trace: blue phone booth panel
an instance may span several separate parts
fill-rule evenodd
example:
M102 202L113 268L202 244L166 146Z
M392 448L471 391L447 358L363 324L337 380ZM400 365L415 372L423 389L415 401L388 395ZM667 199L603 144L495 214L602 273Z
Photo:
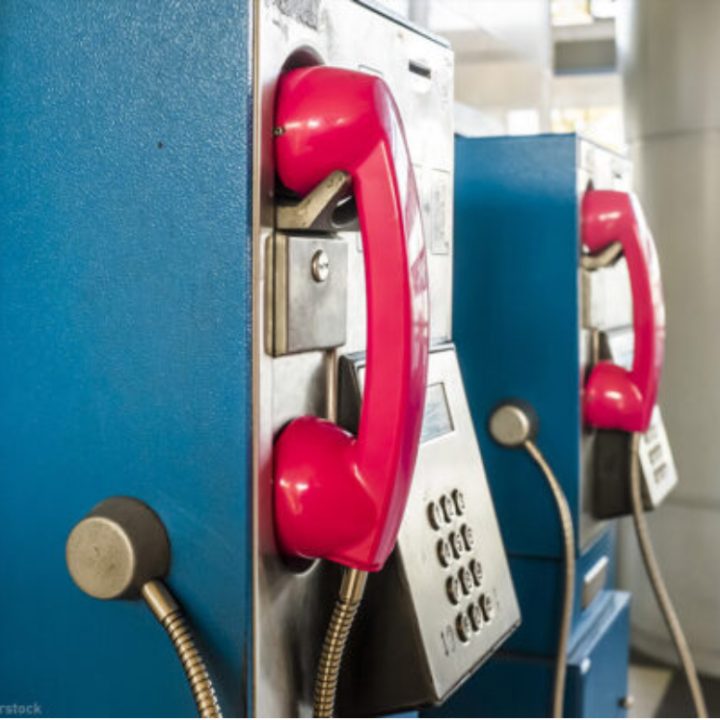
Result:
M593 607L592 615L579 624L573 635L571 651L568 658L567 677L564 711L564 717L626 717L626 703L628 688L629 594L618 591L605 591ZM486 664L441 707L422 712L424 717L549 717L551 712L554 669L553 657L539 657L501 652Z
M538 443L563 487L573 517L578 555L602 533L603 524L592 517L592 432L582 429L581 392L589 349L589 335L582 328L579 216L580 196L591 180L597 187L617 187L627 182L629 166L625 159L574 134L489 138L456 138L453 329L472 412L508 553L516 555L561 559L562 549L554 504L539 470L527 454L500 447L488 436L487 423L496 405L517 398L532 404L540 418Z
M511 571L523 618L522 624L503 646L505 650L522 653L541 655L553 655L556 651L564 582L564 563L560 560L510 556ZM595 603L600 601L603 589L613 589L615 581L615 527L611 526L577 561L572 628L594 613ZM583 596L586 579L598 572L599 594L583 609Z
M37 3L9 0L2 4L0 95L2 114L0 138L0 532L0 703L36 704L48 716L192 716L196 711L183 670L164 632L141 601L100 602L83 594L71 581L65 563L65 542L71 529L95 504L112 495L131 495L148 503L165 522L174 552L169 582L191 619L229 717L247 714L251 650L251 523L252 112L250 4L236 0L179 3L118 0Z

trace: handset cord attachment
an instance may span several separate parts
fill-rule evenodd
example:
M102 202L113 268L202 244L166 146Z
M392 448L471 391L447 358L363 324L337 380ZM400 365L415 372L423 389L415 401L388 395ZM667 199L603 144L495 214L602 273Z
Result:
M567 656L572 617L576 571L573 521L565 495L549 464L535 443L529 439L524 443L524 447L542 472L552 493L556 506L561 527L564 557L564 577L563 598L557 648L552 708L553 718L562 718L566 679Z
M102 600L134 600L142 597L167 633L183 666L200 718L222 718L221 710L207 669L182 610L163 580L169 572L171 552L169 538L162 522L152 509L138 499L122 496L105 499L72 528L66 544L66 561L70 575L79 588L91 597Z
M631 498L634 526L645 569L659 607L679 656L689 686L696 712L698 718L708 718L708 713L702 689L690 649L663 579L653 547L645 517L642 496L639 448L641 433L633 433L631 448Z
M522 401L512 401L501 405L493 412L489 424L490 434L497 443L508 448L523 447L541 471L553 496L559 519L563 545L564 573L563 598L560 618L553 688L552 711L552 718L562 718L565 692L568 645L572 619L576 571L574 529L571 513L563 490L551 467L534 441L537 431L538 420L534 409L528 404Z
M317 672L314 691L314 710L313 714L315 718L333 718L338 684L343 655L355 617L363 596L367 577L367 572L347 567L344 571L339 593L325 637Z
M167 633L181 662L197 707L199 718L223 718L211 679L184 615L167 586L158 579L147 581L143 586L141 592L143 598Z

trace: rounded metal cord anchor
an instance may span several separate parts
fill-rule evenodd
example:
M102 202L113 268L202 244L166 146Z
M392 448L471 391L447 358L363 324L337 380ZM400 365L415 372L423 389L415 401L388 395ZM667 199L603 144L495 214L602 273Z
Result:
M335 605L325 638L317 672L314 691L314 718L331 718L334 714L337 687L343 655L354 619L363 596L367 576L366 572L350 568L345 570L338 599Z
M92 597L104 600L143 598L167 633L181 661L201 718L223 717L207 670L182 612L170 591L161 580L168 571L170 563L170 546L168 536L160 518L144 503L134 498L119 496L109 498L99 504L72 529L66 545L66 561L71 576L80 589Z

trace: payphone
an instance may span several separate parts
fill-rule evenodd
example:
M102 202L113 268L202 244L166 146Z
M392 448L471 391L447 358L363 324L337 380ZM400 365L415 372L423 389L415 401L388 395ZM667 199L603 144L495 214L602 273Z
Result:
M630 166L624 158L582 137L567 135L458 140L456 183L456 236L455 331L470 401L526 622L485 674L469 683L442 713L467 714L469 708L491 715L545 715L551 712L585 715L622 715L627 711L628 595L613 589L614 529L607 520L632 510L637 524L643 523L639 503L638 447L645 473L644 506L653 508L671 489L677 477L655 400L662 361L664 319L657 257L638 204L630 194ZM569 509L572 531L561 533L558 515L541 477L554 471ZM526 700L506 691L520 680L546 689ZM566 547L569 534L575 547L570 561ZM677 638L678 625L674 615L668 622ZM685 662L689 656L681 638L678 645ZM551 660L555 659L554 681L550 682ZM481 338L494 337L490 348ZM530 456L512 449L524 446Z
M519 614L481 462L467 414L463 385L451 340L452 251L452 55L447 45L356 2L320 6L316 28L278 3L261 18L260 76L276 88L264 130L274 135L275 154L261 168L261 237L258 267L265 284L257 347L259 398L267 398L268 410L260 409L257 435L259 560L256 593L256 679L261 714L285 715L308 711L312 702L316 714L330 714L336 705L341 714L380 713L440 702L468 676L519 623ZM388 671L400 656L409 661L403 682L389 683ZM314 560L327 558L347 568L341 585L333 567ZM339 584L342 589L333 611L326 606Z
M4 177L27 179L1 191L14 210L3 214L3 289L1 346L3 395L0 466L5 477L0 563L11 589L3 594L0 627L8 650L0 658L0 685L58 715L189 715L193 699L180 664L136 597L142 594L176 645L202 713L269 716L324 715L362 710L379 712L441 702L518 626L519 612L469 413L452 339L453 57L446 43L382 11L375 3L350 0L264 0L132 8L115 1L62 7L61 20L13 7L7 51L21 59L0 81L14 107L3 152ZM94 571L126 572L153 543L138 531L143 516L152 536L166 536L168 557L116 581L104 604L82 594L72 581L97 598ZM388 672L364 656L368 648L387 665L399 654L412 660L402 685L383 684ZM34 203L38 192L59 202ZM192 626L194 655L185 652ZM409 633L384 636L404 624ZM112 563L111 549L128 562ZM350 633L354 613L361 633Z

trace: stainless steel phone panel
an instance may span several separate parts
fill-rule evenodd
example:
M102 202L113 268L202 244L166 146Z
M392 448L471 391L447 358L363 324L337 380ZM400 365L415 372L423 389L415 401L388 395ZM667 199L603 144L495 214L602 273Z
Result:
M410 497L392 562L379 575L369 581L366 602L356 628L340 686L341 707L346 714L373 715L443 701L519 624L520 614L500 532L477 443L454 347L446 345L431 352L423 438ZM352 425L356 424L364 373L364 358L345 359L341 387L341 417ZM345 372L357 378L349 381Z
M628 307L629 289L626 276L621 275L625 264L623 260L611 269L612 279L606 279L606 270L591 273L578 269L581 276L581 295L580 299L582 324L581 332L581 377L585 378L597 359L597 330L602 330L606 323L615 323L632 313L632 305ZM578 171L577 176L578 204L587 189L630 191L632 182L631 163L623 156L602 145L580 136L577 142ZM602 532L605 526L594 514L595 458L596 430L584 426L582 435L581 470L581 513L579 530L580 550L588 548ZM611 288L618 292L608 292Z
M432 334L435 339L449 339L452 295L453 55L446 45L353 0L255 0L255 66L256 112L255 125L254 350L254 469L255 473L254 584L253 710L259 716L294 716L311 714L312 684L327 617L317 610L329 595L325 584L327 569L323 564L290 566L278 555L272 511L272 450L275 436L290 419L306 414L323 416L329 412L327 368L332 367L325 352L313 351L273 358L265 342L271 270L266 252L275 229L274 170L272 147L275 84L283 68L320 63L380 74L391 87L404 120L413 162L418 174L429 263ZM340 233L348 242L346 344L336 350L341 354L366 348L365 290L363 259L358 233Z

